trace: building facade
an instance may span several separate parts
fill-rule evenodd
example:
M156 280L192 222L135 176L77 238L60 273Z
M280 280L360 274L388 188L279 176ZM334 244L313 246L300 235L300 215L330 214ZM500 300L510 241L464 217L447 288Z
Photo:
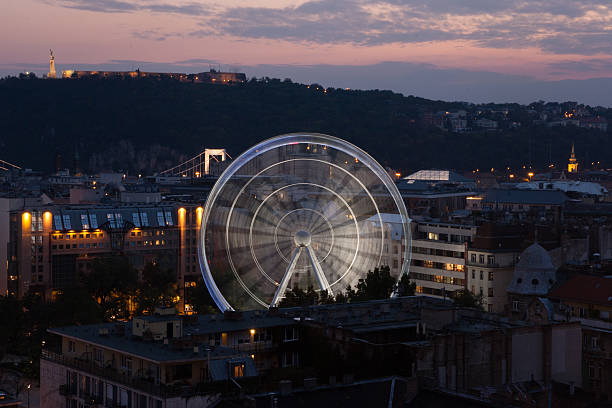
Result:
M175 271L178 289L192 288L200 276L199 262L197 254L198 231L202 216L202 207L186 203L61 205L27 204L8 212L9 231L6 279L7 293L22 297L29 292L37 293L46 299L52 299L57 291L76 285L80 277L90 271L93 259L115 255L126 255L134 267L140 271L147 263L155 262ZM181 293L180 307L188 312L190 306L184 302L184 293Z
M410 278L417 286L416 290L418 294L423 294L438 297L450 297L454 291L466 289L466 253L468 245L476 233L477 227L472 225L450 224L430 222L413 223L413 233Z

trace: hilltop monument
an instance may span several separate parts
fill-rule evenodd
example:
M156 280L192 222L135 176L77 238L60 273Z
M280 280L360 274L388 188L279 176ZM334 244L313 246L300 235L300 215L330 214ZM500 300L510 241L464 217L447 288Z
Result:
M49 78L56 78L55 59L54 54L53 56L53 52L50 48L49 71L49 72L47 76Z

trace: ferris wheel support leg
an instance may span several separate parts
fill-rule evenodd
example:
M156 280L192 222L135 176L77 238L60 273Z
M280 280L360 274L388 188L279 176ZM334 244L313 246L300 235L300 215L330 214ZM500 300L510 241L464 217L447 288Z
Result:
M280 301L284 296L285 292L298 260L301 253L302 253L303 247L297 247L294 252L294 254L284 275L275 294L271 304L269 305L274 308Z
M327 295L334 296L330 285L318 261L314 252L310 246L307 246L306 249L310 260L316 275L317 280L321 289L322 290L327 291Z

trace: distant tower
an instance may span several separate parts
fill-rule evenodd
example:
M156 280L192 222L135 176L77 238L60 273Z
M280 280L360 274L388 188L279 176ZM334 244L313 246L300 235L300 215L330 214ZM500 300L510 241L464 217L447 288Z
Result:
M568 167L568 173L577 173L578 171L578 163L575 154L574 144L572 144L572 148L571 153L569 160Z
M81 175L80 164L80 160L79 153L76 147L75 146L75 150L73 158L73 171L74 175L79 176Z
M50 70L49 68L48 78L56 78L55 59L53 53L53 52L50 48L50 58L49 62Z

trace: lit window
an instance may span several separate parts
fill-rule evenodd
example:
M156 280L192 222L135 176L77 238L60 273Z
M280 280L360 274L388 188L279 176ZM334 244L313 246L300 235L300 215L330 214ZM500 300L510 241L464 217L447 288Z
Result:
M166 211L165 213L166 221L166 225L171 226L173 225L173 221L172 216L170 211Z
M245 365L243 362L242 364L238 364L234 365L233 370L233 377L244 377Z
M114 214L110 213L107 214L107 219L111 227L112 228L116 228L117 226L115 219L115 218Z
M90 226L89 225L87 214L82 214L80 215L81 219L82 227L84 229L89 229Z

